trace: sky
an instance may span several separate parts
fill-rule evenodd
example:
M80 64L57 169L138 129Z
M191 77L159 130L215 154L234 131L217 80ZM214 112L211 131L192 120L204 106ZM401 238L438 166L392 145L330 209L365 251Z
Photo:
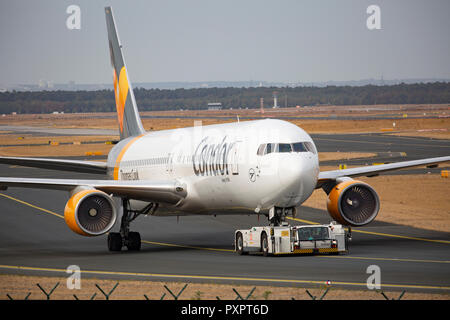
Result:
M142 1L42 0L38 1L0 0L0 37L2 45L0 51L0 85L23 84L37 84L41 78L56 83L104 84L112 81L104 10L104 6L112 6L120 39L122 43L129 76L132 82L157 82L180 81L187 82L222 81L316 82L373 79L450 78L450 1L446 0L340 0L271 0L152 0ZM66 11L71 4L80 7L80 29L68 29L66 23L70 15ZM377 5L380 10L379 29L369 30L366 22L373 15L366 12L369 5Z

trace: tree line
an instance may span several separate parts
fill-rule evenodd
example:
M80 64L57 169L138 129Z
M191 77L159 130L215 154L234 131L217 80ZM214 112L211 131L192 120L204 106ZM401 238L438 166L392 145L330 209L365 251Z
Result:
M273 92L277 93L279 107L325 105L363 105L386 104L431 104L450 103L450 82L435 82L433 83L404 84L379 86L375 85L357 86L298 87L289 87L211 88L185 89L148 89L138 88L134 89L135 97L140 110L148 111L184 109L206 109L209 102L220 102L224 108L260 108L260 98L263 98L265 107L273 106ZM36 114L58 112L72 113L79 112L110 112L115 111L114 90L82 91L58 91L23 92L19 91L6 92L0 93L0 113L8 114L12 112Z

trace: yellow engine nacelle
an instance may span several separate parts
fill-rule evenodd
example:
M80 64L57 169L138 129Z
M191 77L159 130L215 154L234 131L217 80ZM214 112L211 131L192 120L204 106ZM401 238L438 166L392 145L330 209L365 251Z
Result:
M116 206L113 200L106 193L93 189L79 191L71 196L65 207L64 216L66 222L70 229L76 233L85 236L96 236L101 235L109 231L114 226L117 216Z
M380 206L379 198L374 189L364 182L350 179L337 184L329 193L327 203L327 208L328 212L333 219L343 225L356 226L362 226L367 224L374 220L378 213Z

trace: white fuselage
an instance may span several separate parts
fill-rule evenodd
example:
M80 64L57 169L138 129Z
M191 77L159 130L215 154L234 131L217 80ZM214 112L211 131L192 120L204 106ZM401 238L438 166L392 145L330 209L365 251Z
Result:
M289 208L297 207L307 199L316 187L319 171L318 155L312 139L304 130L286 121L268 119L260 120L150 132L139 137L125 139L115 146L108 157L109 174L115 180L172 180L186 186L187 197L174 206L160 204L160 214L196 214L267 213L269 209L274 207ZM142 207L143 203L135 201L134 206ZM305 142L309 149L305 151Z

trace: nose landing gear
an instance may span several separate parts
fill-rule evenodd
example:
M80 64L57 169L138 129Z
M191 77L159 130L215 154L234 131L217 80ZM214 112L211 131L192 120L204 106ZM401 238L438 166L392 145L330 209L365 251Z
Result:
M271 226L279 226L288 225L288 223L284 220L286 220L286 216L289 215L295 216L295 208L288 208L272 207L269 211L269 213L268 218Z

